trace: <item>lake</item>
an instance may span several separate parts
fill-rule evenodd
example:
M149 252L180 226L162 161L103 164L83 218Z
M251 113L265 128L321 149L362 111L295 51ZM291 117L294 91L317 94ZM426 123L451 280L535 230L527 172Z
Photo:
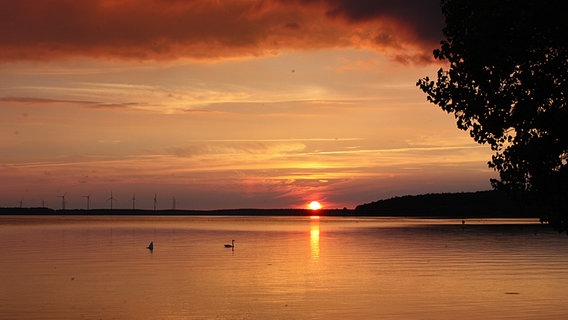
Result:
M0 319L557 319L568 318L568 237L535 220L489 219L467 220L464 226L460 220L332 217L216 217L194 216L183 217L113 216L0 216L0 242L2 246L0 265ZM155 243L153 252L146 248L151 240ZM234 249L223 247L234 239Z

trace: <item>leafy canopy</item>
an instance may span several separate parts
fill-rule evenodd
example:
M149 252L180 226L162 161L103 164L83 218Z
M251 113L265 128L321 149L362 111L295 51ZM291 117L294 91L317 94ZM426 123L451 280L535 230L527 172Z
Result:
M448 63L449 69L439 69L436 81L428 77L418 80L417 84L427 95L428 101L456 116L458 129L467 130L476 142L490 145L494 153L488 166L499 172L500 179L492 180L493 187L508 190L529 191L533 194L552 196L557 200L568 196L568 112L566 104L568 63L566 18L560 1L508 0L442 0L442 10L446 18L445 37L440 48L434 51L434 58Z

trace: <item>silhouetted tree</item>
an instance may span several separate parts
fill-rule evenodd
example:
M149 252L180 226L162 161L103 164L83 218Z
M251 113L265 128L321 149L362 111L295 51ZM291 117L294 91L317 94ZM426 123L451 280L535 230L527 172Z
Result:
M566 106L568 63L566 45L568 41L567 20L559 0L442 0L442 10L446 18L445 37L440 48L434 51L434 58L448 63L448 69L439 69L436 82L427 77L418 80L417 86L428 95L427 99L447 112L455 114L458 128L468 131L476 142L490 145L495 153L488 165L498 172L500 179L492 179L492 185L498 189L525 193L543 201L546 206L558 213L565 213L568 193L568 111Z

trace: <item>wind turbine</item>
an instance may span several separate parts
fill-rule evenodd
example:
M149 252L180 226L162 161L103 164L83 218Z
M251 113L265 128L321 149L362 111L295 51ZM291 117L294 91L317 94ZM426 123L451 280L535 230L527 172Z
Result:
M175 210L176 210L176 199L174 195L172 198L172 209Z
M110 198L107 200L110 201L110 210L113 210L113 201L116 200L113 196L113 194L111 190Z
M132 201L132 208L134 211L136 207L135 204L136 201L135 194L133 194Z
M65 197L66 193L60 196L56 196L59 197L62 199L62 210L65 210L65 206L66 202L65 201Z
M155 192L154 201L154 211L158 210L157 209L157 195Z
M90 208L90 195L85 195L87 196L82 196L82 197L87 199L87 210L91 209Z

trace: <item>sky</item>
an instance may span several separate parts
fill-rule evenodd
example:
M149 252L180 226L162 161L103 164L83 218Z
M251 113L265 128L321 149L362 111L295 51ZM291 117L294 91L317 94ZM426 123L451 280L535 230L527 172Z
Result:
M490 190L489 179L497 175L486 166L492 155L489 147L475 143L467 133L457 129L453 116L428 103L415 82L425 76L434 77L443 64L433 60L432 53L442 39L443 17L437 0L233 0L20 0L0 2L0 207L43 205L60 210L64 194L67 208L86 209L88 198L90 208L109 208L112 193L114 208L152 209L155 197L159 209L182 209L269 208L304 208L312 201L320 201L324 208L353 208L359 204L410 194Z

